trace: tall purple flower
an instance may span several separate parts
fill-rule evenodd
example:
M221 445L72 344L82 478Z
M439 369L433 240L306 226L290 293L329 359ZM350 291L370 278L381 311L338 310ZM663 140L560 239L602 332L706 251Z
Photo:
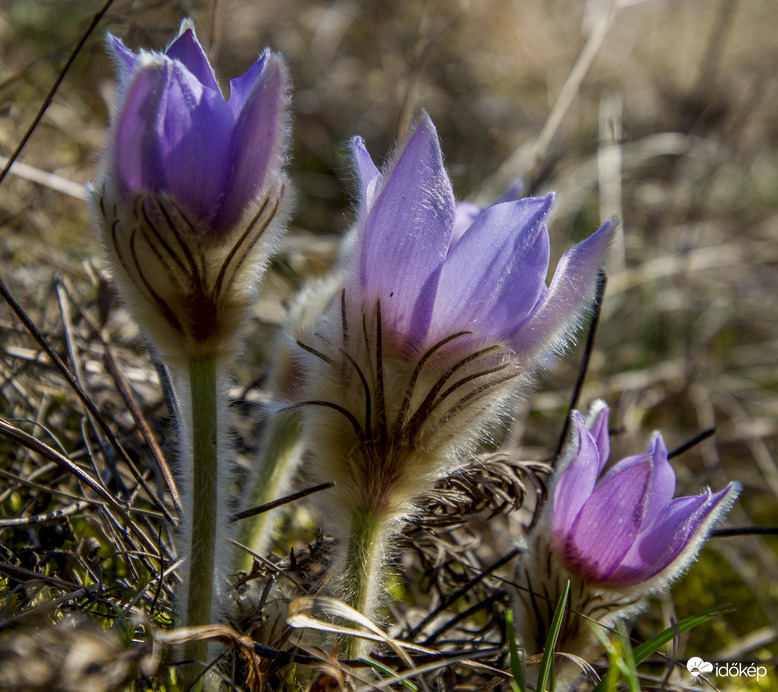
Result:
M281 226L285 184L283 169L288 128L288 82L282 57L266 50L243 76L231 80L229 99L224 98L213 71L188 19L183 22L177 37L163 52L131 51L116 37L108 36L108 47L117 62L117 99L104 160L103 174L93 190L97 215L104 229L105 246L128 304L159 349L171 355L213 349L232 353L233 346L224 344L242 322L241 314L251 297L251 287L263 267L274 238Z
M602 471L608 459L609 443L607 430L608 410L602 407L589 430L580 413L574 412L575 438L569 463L559 476L553 495L552 532L555 545L570 569L586 579L618 587L649 583L653 578L664 586L693 559L712 525L729 506L737 491L734 483L714 495L709 489L699 495L674 498L676 483L675 473L668 460L668 452L661 434L655 432L646 454L624 458L603 475Z
M184 20L177 37L164 52L131 51L118 39L109 35L107 44L116 61L118 77L116 101L100 178L93 188L93 207L116 283L135 319L172 371L179 402L177 471L181 492L182 517L178 530L178 554L183 560L177 606L180 621L186 626L208 624L218 618L224 605L223 588L231 547L227 539L233 458L227 434L230 413L225 394L228 367L239 348L258 280L285 220L286 180L283 168L287 135L288 85L282 57L266 50L244 75L231 81L229 100L225 99L190 21ZM205 660L206 643L189 642L184 658ZM189 670L193 681L199 671Z
M309 329L295 335L307 375L298 406L304 409L304 424L318 475L337 482L325 511L351 535L348 558L366 564L371 560L360 545L372 531L372 552L380 551L387 528L399 520L434 478L459 461L497 424L525 377L552 353L564 346L591 300L599 270L616 228L612 221L563 256L550 283L546 285L550 250L546 219L553 204L553 195L503 202L482 210L457 208L433 123L424 115L383 173L375 165L359 137L352 144L360 195L352 253L339 297ZM368 607L372 596L359 593L350 600L360 608ZM375 590L381 579L366 579ZM345 591L359 591L352 583Z

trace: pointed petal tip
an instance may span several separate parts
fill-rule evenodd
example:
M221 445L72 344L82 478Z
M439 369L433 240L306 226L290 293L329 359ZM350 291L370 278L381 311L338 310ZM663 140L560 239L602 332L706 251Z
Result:
M608 250L615 239L617 231L620 227L620 222L619 218L614 216L610 218L594 233L570 251L568 253L580 248L596 247L603 255L602 259L603 263Z
M668 448L660 431L654 431L650 439L647 449L647 454L648 454L655 458L667 459L669 454Z
M364 138L359 135L354 135L349 141L349 146L352 162L358 174L360 173L361 163L368 160L372 163L372 158L368 151Z
M578 434L578 439L580 440L582 435L588 432L585 420L583 416L578 410L574 410L572 413L573 422L576 427Z
M548 289L538 303L533 312L514 332L513 347L517 354L525 360L528 370L544 365L551 355L564 351L570 342L574 332L582 323L591 305L600 271L618 227L614 220L609 220L598 231L563 254L558 264ZM553 199L548 195L549 203Z
M602 415L609 416L610 409L606 401L602 399L597 399L591 403L587 417L587 421L591 424L589 425L590 429L595 425Z
M173 44L185 34L190 31L196 42L197 40L196 35L196 31L195 27L194 22L190 17L186 17L181 20L176 37L171 41L169 45Z
M119 82L126 76L134 70L138 63L138 56L123 43L121 39L107 32L105 39L106 50L116 66L118 74L117 75Z
M354 136L350 141L353 169L361 190L362 202L370 205L375 195L377 185L381 178L380 171L376 166L366 146L364 139L360 136Z
M178 35L165 49L164 54L170 59L180 61L198 80L201 84L216 91L220 91L216 77L205 50L197 37L194 25L191 19L184 19L180 26Z
M549 211L552 209L556 201L557 195L556 191L549 191L544 194L537 197L542 200L543 200L548 207Z
M588 433L588 431L585 420L581 413L577 410L573 410L570 415L570 421L571 427L562 452L561 458L558 463L559 473L562 474L572 461L574 461L580 451L582 443Z
M552 191L540 196L523 197L512 201L502 202L492 205L495 207L506 205L516 209L531 209L531 213L537 216L539 221L544 221L550 214L554 206L556 199L556 193ZM488 207L487 210L492 207Z
M437 154L441 161L442 166L443 156L439 136L436 128L431 118L427 112L423 111L420 117L403 140L404 145L401 145L401 151L426 145L433 149Z
M253 103L253 108L264 108L257 100L265 104L271 102L279 117L287 118L286 110L291 99L290 95L288 74L285 62L279 55L265 49L243 75L230 80L230 90L228 103L236 120L240 118L244 107L249 102ZM256 122L264 122L261 118Z
M739 496L742 491L742 484L736 481L735 482L731 482L723 489L717 493L711 495L709 500L714 508L719 507L720 511L727 511Z
M610 410L604 400L597 400L591 405L587 420L588 426L591 434L594 439L600 455L600 472L609 458L610 451L610 447L608 423Z
M430 115L426 110L422 110L418 121L416 127L423 127L437 136L437 131Z
M109 51L113 52L116 48L120 46L126 48L123 42L120 38L109 32L106 32L104 41L106 46Z
M369 156L366 143L364 138L360 135L353 135L349 141L349 146L351 150L353 156L358 151L363 152Z

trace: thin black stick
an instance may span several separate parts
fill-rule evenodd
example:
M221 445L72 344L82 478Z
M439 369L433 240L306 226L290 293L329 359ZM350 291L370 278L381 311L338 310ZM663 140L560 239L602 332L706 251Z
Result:
M103 6L93 17L89 25L71 52L65 64L60 71L38 110L34 118L11 155L9 156L5 166L0 173L0 185L16 160L42 118L75 59L94 30L99 22L113 3L113 0L106 0Z
M470 617L477 612L504 598L506 592L496 592L482 601L459 613L442 625L439 629L434 632L423 642L423 646L431 647L440 636L458 623L463 621Z
M716 432L716 428L712 427L700 433L693 438L672 451L668 453L668 460L679 456L698 444L712 436Z
M436 618L438 614L447 608L476 585L495 571L514 558L520 552L519 549L514 549L496 562L479 573L459 589L451 594L441 602L437 608L436 608L425 617L409 632L407 639L410 641L428 624Z
M778 527L739 527L735 528L719 529L711 532L711 537L730 537L750 535L778 535Z
M587 373L601 314L604 295L607 282L607 276L601 269L598 273L593 306L593 313L583 357L576 382L570 402L564 424L555 453L552 460L552 465L560 455L568 436L572 411L577 407L585 378Z
M334 486L334 482L328 482L310 487L276 500L240 512L233 515L229 521L231 523L258 515L307 496Z

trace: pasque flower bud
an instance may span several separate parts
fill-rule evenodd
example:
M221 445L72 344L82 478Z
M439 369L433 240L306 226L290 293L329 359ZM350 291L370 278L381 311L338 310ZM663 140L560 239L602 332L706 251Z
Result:
M646 596L668 589L673 580L692 563L712 527L724 516L740 490L733 482L716 494L707 489L699 495L674 498L677 478L668 458L668 451L661 434L655 432L645 454L623 458L603 474L610 453L608 410L603 401L594 404L588 426L580 412L573 412L573 431L562 456L550 500L538 525L530 534L518 568L517 623L527 654L541 652L555 606L568 579L571 583L569 609L557 649L586 658L600 645L591 628L593 622L609 627L640 612ZM558 679L571 681L578 675L578 668L565 662Z
M226 101L190 21L183 21L178 37L163 52L131 51L116 37L108 36L108 46L118 65L117 99L104 158L102 175L93 188L94 205L103 231L103 242L118 284L134 316L155 345L168 360L178 360L215 352L224 360L234 353L256 282L283 222L286 184L283 168L288 128L288 89L285 65L279 55L266 50L244 75L230 81L230 97Z

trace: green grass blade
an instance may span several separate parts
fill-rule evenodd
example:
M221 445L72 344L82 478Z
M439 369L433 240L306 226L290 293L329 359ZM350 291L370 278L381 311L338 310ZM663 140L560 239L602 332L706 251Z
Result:
M375 669L385 674L390 677L398 677L397 673L387 666L380 662L367 656L365 656L361 659ZM399 683L404 687L414 692L418 692L418 687L409 681L405 680L400 680Z
M634 666L636 666L655 652L662 646L673 639L677 635L685 632L717 616L720 612L709 611L688 618L678 623L673 627L667 628L632 650L632 657L634 662ZM606 677L591 691L593 692L606 692Z
M509 645L511 668L513 679L512 689L516 692L526 692L526 685L523 666L519 656L518 649L516 641L512 609L508 608L505 613L506 635Z
M543 658L541 662L537 685L537 692L546 692L552 675L555 649L558 639L569 594L570 584L568 579L564 592L557 605L554 614L546 641Z
M683 633L719 615L721 611L715 611L711 610L685 619L674 626L666 629L645 642L634 649L633 654L636 665L640 663L666 643L670 641L678 634Z
M638 679L637 668L632 647L628 635L622 623L619 627L619 633L621 645L622 659L620 663L620 667L629 687L630 692L640 692L640 687Z

